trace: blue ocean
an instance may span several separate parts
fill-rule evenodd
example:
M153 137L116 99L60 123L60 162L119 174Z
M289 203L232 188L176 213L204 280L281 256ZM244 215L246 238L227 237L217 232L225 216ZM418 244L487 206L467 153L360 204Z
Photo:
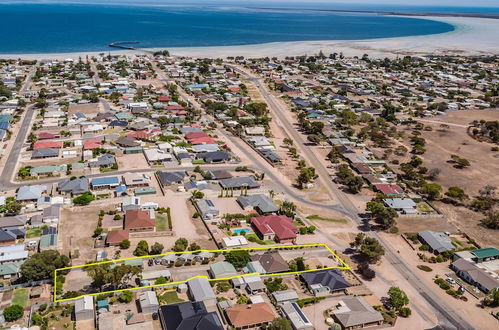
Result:
M118 41L140 41L139 47L165 47L218 46L254 44L273 42L323 40L348 40L382 38L434 34L452 31L454 26L444 23L421 18L388 16L372 13L344 13L332 12L310 8L288 7L284 9L278 6L248 6L225 4L213 5L161 4L146 4L136 5L132 3L119 5L102 4L30 3L0 2L0 28L3 32L0 36L0 53L48 53L94 51L103 51L110 50L107 44Z

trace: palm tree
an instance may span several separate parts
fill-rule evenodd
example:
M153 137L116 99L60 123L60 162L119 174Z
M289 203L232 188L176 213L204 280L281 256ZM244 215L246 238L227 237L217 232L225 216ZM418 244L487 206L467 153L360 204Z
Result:
M272 198L272 200L275 196L275 191L274 190L270 190L269 193L270 198Z

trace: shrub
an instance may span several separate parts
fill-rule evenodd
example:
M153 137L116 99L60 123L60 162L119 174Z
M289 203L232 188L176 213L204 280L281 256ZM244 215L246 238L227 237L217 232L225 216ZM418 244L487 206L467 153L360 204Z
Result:
M429 246L425 244L424 244L420 246L419 249L421 251L427 251L429 250Z
M393 234L399 233L397 232L399 231L398 228L396 226L394 226L390 228L389 232Z
M432 270L433 269L426 265L418 265L417 268L426 272L431 272Z
M22 306L18 305L12 305L4 309L4 313L5 320L9 322L12 321L19 319L24 315L24 311Z
M399 315L402 317L409 317L412 313L411 309L407 307L401 307L399 311Z

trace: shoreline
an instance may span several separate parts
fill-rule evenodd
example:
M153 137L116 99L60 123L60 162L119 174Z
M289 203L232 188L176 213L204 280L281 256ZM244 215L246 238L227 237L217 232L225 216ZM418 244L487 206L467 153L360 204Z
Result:
M117 55L126 55L141 54L157 50L168 50L173 56L216 58L231 56L260 57L278 57L308 55L318 54L320 50L325 54L342 52L346 57L361 56L366 53L372 58L391 57L391 58L408 55L416 56L433 55L495 55L499 54L499 23L498 19L488 18L443 16L412 16L416 18L434 20L454 25L454 31L436 34L402 37L355 40L330 40L277 42L247 45L225 46L179 47L161 47L130 50L115 50L111 49L99 51L58 53L20 54L0 54L0 58L13 59L59 59L90 56L97 56L102 53Z

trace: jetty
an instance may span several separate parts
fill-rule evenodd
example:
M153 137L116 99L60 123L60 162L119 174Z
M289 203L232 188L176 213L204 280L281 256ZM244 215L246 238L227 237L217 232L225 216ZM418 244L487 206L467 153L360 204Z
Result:
M110 47L118 48L123 49L132 50L136 50L136 47L130 46L128 45L134 44L138 44L141 42L139 41L119 41L117 42L113 42L108 45Z

